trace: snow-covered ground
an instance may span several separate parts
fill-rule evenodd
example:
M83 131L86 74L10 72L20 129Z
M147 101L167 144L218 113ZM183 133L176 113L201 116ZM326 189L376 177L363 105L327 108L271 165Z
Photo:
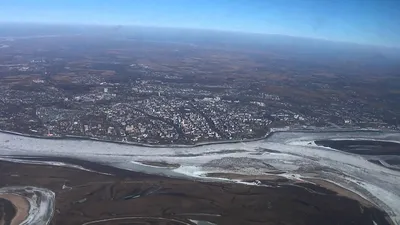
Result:
M153 173L162 173L169 176L180 176L184 175L200 178L206 173L217 172L226 172L256 175L271 171L271 166L278 170L285 171L288 178L297 179L311 176L329 180L357 193L366 198L387 212L396 224L400 224L400 172L388 169L370 162L360 156L327 148L316 146L313 141L321 139L351 139L378 140L400 142L400 133L367 131L357 132L288 132L276 132L267 139L243 143L231 143L217 144L194 147L175 147L157 148L125 145L87 140L61 140L39 139L8 134L0 133L0 157L4 158L13 155L46 156L70 157L93 161L125 169ZM269 166L262 167L248 163L232 167L222 166L209 166L209 161L234 157L260 160ZM180 164L179 168L175 169L159 168L138 163L138 161L155 161Z

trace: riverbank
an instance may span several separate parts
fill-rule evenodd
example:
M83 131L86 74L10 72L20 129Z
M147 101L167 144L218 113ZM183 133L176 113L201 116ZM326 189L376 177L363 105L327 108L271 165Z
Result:
M15 163L0 161L0 185L31 185L44 187L55 192L55 212L52 223L57 224L87 224L97 221L108 221L138 223L147 223L166 222L174 219L177 224L191 224L184 221L194 220L208 222L208 224L230 225L235 224L267 224L273 221L280 221L286 224L332 225L341 224L366 224L391 225L386 213L374 207L368 207L344 196L339 196L320 187L313 188L324 193L323 195L309 191L312 186L305 188L300 186L277 183L280 187L253 186L236 183L202 182L190 180L169 178L121 170L91 162L71 160L64 161L64 163L72 163L96 171L113 173L113 176L70 168L47 165L35 165ZM12 171L13 176L8 175Z
M345 139L400 140L400 133L379 131L363 131L357 132L353 131L341 132L308 132L288 131L274 132L266 139L248 142L211 144L199 146L186 146L157 148L145 146L130 145L88 140L52 139L42 139L6 133L0 133L0 158L7 160L24 156L48 158L61 158L83 159L95 163L124 170L128 173L133 171L151 174L160 174L167 177L182 178L190 178L197 180L204 180L207 174L236 174L252 176L256 176L275 171L285 178L293 180L305 178L318 178L327 180L359 195L378 206L389 214L391 218L399 225L400 205L400 173L370 162L360 156L340 151L335 151L322 147L306 144L320 139ZM257 186L257 183L243 181L243 184ZM223 176L212 177L216 181L223 181ZM60 164L50 162L54 167ZM167 167L161 165L176 165Z
M274 135L280 133L298 132L307 133L316 133L314 132L323 133L327 133L338 132L342 133L363 132L388 133L400 134L400 131L390 130L364 129L292 129L294 130L286 129L273 129L267 133L263 136L258 138L247 139L233 140L225 140L205 142L200 142L193 144L161 144L157 145L141 143L133 142L128 142L111 140L107 140L98 138L83 136L68 135L60 136L48 136L28 134L5 130L0 130L0 133L10 134L41 139L60 140L88 140L107 143L112 143L126 145L138 146L142 147L161 148L180 148L197 147L210 145L223 144L245 143L252 142L261 140L265 140Z

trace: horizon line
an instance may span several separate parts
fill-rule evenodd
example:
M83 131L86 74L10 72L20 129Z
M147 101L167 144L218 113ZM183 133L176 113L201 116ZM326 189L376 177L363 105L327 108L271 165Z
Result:
M280 36L290 38L304 39L342 44L348 44L358 46L377 48L382 48L389 49L400 50L400 46L385 45L381 44L361 43L354 42L341 40L335 40L318 37L300 36L285 34L273 33L257 32L237 30L224 29L202 28L187 27L169 26L161 26L145 24L122 24L112 23L108 24L102 23L77 23L57 22L21 21L0 21L0 25L10 24L29 25L57 26L76 26L109 27L124 27L133 28L137 27L144 28L151 28L179 30L179 29L186 30L208 31L212 32L231 33L242 34L266 36Z

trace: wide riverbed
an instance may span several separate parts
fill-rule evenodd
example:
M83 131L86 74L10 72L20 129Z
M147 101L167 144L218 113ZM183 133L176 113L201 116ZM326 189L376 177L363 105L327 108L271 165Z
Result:
M225 181L229 179L238 182L253 185L264 185L258 181L249 181L238 175L262 177L273 174L280 177L292 180L303 181L316 179L329 181L354 192L360 198L372 203L388 213L394 223L400 224L400 172L371 162L366 158L356 154L316 145L315 140L374 140L384 142L400 142L400 133L374 132L358 132L279 132L274 134L267 139L243 143L231 143L217 144L194 147L175 147L157 148L125 145L85 140L62 140L40 139L9 134L0 133L0 155L3 160L46 164L63 165L54 158L60 157L86 160L126 170L177 177L193 177L199 179L209 179L206 174L213 174L213 180ZM43 160L27 159L26 157L51 157L55 160ZM234 178L219 174L236 174L238 178Z

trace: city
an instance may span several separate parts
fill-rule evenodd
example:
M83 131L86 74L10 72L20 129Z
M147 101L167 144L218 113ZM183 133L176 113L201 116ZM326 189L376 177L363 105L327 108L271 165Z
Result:
M400 225L400 1L392 0L277 0L225 1L189 0L116 1L104 0L25 0L0 2L0 225L266 225Z
M377 78L369 75L374 72L366 66L355 69L343 67L336 61L330 62L329 68L321 61L317 66L310 62L307 67L293 70L287 62L299 60L280 55L276 56L265 55L253 49L207 48L199 49L191 44L181 43L176 44L144 42L129 38L123 41L107 36L94 40L89 36L73 36L69 37L37 37L25 39L1 39L0 56L3 62L0 66L0 130L46 137L84 137L112 141L148 144L193 144L214 141L235 141L248 140L265 137L272 129L285 128L381 129L400 130L400 106L395 103L399 101L399 78L391 75ZM258 63L266 57L271 58L267 64ZM382 83L392 85L390 89L382 88ZM349 71L365 75L345 75Z

